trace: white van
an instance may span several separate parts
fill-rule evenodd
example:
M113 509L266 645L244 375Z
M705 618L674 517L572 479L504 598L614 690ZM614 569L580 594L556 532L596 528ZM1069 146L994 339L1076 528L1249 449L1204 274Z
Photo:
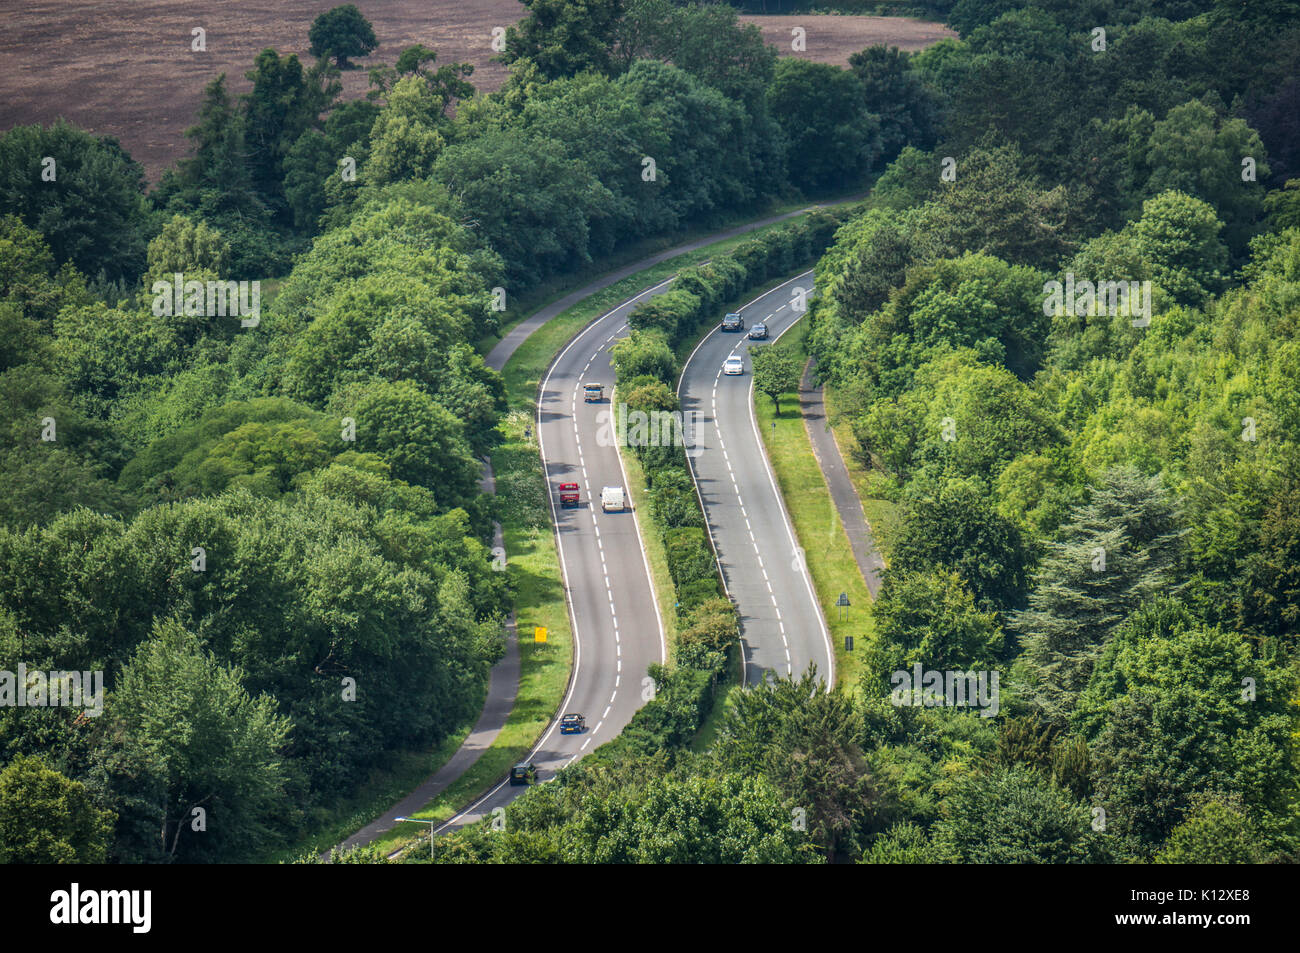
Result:
M601 506L603 512L618 511L624 511L626 507L624 489L620 486L607 486L602 488L601 495Z

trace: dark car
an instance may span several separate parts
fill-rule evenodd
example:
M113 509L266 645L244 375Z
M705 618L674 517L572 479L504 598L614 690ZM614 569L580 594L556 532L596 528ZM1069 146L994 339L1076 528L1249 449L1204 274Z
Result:
M739 331L744 329L744 323L742 315L738 313L727 313L724 318L721 327L722 331Z
M512 766L509 777L509 783L514 786L527 785L534 783L536 779L536 770L534 765L530 762L522 762Z
M586 725L584 716L580 714L566 714L561 718L560 727L561 734L568 734L583 733L586 729Z
M750 339L766 339L768 336L768 329L764 323L757 323L750 328L747 336Z

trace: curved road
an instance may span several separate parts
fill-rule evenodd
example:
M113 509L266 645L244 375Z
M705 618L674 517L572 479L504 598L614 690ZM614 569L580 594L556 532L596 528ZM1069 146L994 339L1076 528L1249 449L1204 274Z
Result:
M615 439L609 390L614 378L611 348L628 331L627 316L638 303L669 289L671 278L629 299L584 328L559 354L540 384L537 427L574 637L574 664L561 712L582 712L588 724L584 734L561 735L553 721L530 756L543 782L568 763L617 735L649 697L645 683L648 666L667 659L663 628L637 521L632 511L603 513L599 501L602 486L627 486ZM471 806L434 830L437 834L472 823L506 805L524 789L503 781ZM563 482L577 482L581 489L581 506L565 510L557 505L556 487ZM605 401L587 404L583 399L583 383L596 381L605 385Z
M810 270L780 285L741 308L746 330L728 333L716 328L704 337L686 362L678 388L683 413L694 412L701 444L690 462L728 593L739 608L746 683L756 684L769 676L801 675L812 665L829 686L834 684L834 657L829 632L812 587L811 578L762 445L753 408L753 376L747 352L751 344L746 335L753 323L766 323L770 341L774 341L802 315L792 305L795 289L802 288L811 297L813 274ZM722 375L723 360L734 353L745 357L745 374L737 376Z
M552 496L552 507L574 638L574 660L567 695L557 716L530 754L543 780L596 745L614 737L641 706L646 667L665 658L664 635L633 514L604 514L599 511L599 488L609 482L627 487L612 441L598 439L611 404L583 405L578 392L585 379L613 383L609 347L627 331L626 316L638 302L668 290L671 278L627 300L580 332L557 358L539 390L537 431L550 492L558 482L576 481L583 487L584 506L576 510L559 511ZM517 693L518 652L511 626L506 659L492 673L483 714L453 758L403 800L344 842L347 848L370 842L450 785L490 746L504 725ZM737 226L658 253L610 273L554 301L513 327L484 360L498 371L533 332L577 302L622 279L674 256L824 207L815 205ZM502 781L467 808L434 830L441 834L481 819L525 790ZM587 734L562 736L558 733L558 714L581 711L588 718ZM841 202L857 201L859 194Z

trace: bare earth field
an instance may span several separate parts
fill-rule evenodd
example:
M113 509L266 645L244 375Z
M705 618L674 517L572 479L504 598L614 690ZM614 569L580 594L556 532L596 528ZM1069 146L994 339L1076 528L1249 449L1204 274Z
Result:
M0 0L0 132L20 124L49 123L60 116L94 133L117 137L155 183L164 169L189 152L183 131L194 124L204 85L224 71L232 92L245 92L251 85L243 77L259 51L269 46L309 62L307 32L314 17L335 4L330 0L129 0L71 3L42 0ZM526 9L516 0L363 0L358 4L373 25L381 47L343 78L345 97L362 97L368 88L365 66L394 60L402 48L420 42L438 51L440 62L468 62L476 66L472 81L479 90L495 90L506 78L505 68L491 61L491 30L520 20ZM766 40L784 54L844 65L851 53L880 42L915 51L953 33L937 24L901 18L795 15L744 18L759 25ZM807 52L790 52L791 29L796 25L807 29ZM207 52L191 52L192 28L205 29Z

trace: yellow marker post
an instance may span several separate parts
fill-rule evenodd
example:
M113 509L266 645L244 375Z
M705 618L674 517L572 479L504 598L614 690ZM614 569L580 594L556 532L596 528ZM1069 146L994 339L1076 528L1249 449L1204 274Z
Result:
M534 640L535 644L545 644L547 641L547 627L536 626L534 630Z

